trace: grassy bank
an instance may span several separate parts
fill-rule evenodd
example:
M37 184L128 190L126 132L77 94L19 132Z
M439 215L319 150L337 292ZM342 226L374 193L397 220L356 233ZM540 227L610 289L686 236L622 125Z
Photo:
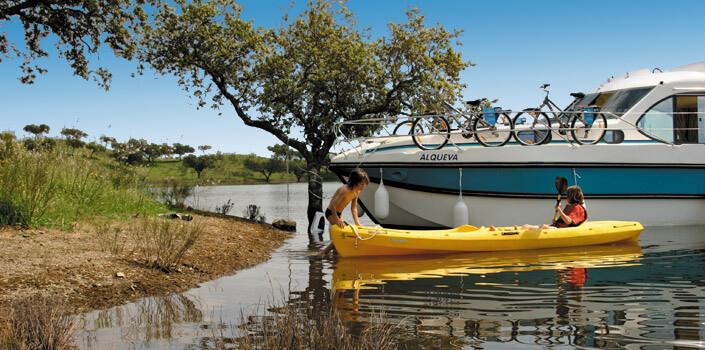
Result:
M267 183L263 175L248 169L244 165L245 160L251 155L229 154L224 154L221 159L216 162L215 167L204 170L199 180L195 170L184 167L180 159L159 159L151 165L142 169L143 173L147 182L154 185L158 185L174 181L184 184L219 185L262 184ZM292 173L275 173L271 175L270 183L276 183L297 182L296 176ZM337 176L326 170L322 175L325 181L337 181ZM302 182L307 181L305 176L298 180Z
M19 142L6 141L1 144L0 161L0 226L8 225L30 227L55 227L68 228L75 222L100 218L112 219L137 214L149 215L164 211L165 207L148 194L142 177L133 169L104 156L96 155L85 149L74 149L59 143L50 149L28 151Z

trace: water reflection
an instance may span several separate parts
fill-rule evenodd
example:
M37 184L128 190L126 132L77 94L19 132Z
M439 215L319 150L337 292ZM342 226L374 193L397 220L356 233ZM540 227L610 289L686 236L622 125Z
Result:
M349 322L364 322L370 313L382 309L390 319L414 321L416 332L440 334L462 339L470 346L480 346L489 342L529 346L572 346L610 348L649 346L705 346L703 305L705 307L704 278L705 254L699 250L644 254L637 244L625 245L599 246L554 250L474 254L439 257L356 259L342 259L336 263L332 284L334 305ZM671 260L672 255L678 256L678 262Z
M174 295L146 298L125 306L98 311L94 320L83 317L83 329L93 329L94 331L86 333L81 340L85 348L105 348L107 344L98 341L98 333L108 330L120 330L119 343L134 344L140 343L143 345L135 348L148 348L152 342L160 340L170 340L177 337L176 331L184 324L197 324L203 320L203 314L197 302L182 294L174 294Z

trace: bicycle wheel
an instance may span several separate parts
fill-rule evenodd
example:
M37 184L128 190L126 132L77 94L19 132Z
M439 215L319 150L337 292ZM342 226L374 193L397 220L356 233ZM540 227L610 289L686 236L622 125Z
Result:
M411 132L412 134L412 140L417 147L423 150L437 150L442 148L448 141L450 137L450 128L447 120L442 116L431 116L429 117L420 117L414 121Z
M514 134L515 139L522 145L540 145L545 143L550 136L551 132L551 123L549 117L543 112L532 113L530 112L520 112L513 118Z
M473 130L477 141L484 146L489 147L497 147L505 145L512 137L513 131L512 120L507 114L499 113L496 117L495 123L493 124L488 123L483 117L477 117L473 123Z
M593 118L585 118L583 114L577 114L572 117L571 126L571 135L577 144L598 144L602 139L607 129L607 120L604 114L596 113Z
M411 120L407 120L402 122L401 122L396 125L393 131L393 135L411 135L414 123L415 122ZM403 132L404 133L399 133L399 132Z

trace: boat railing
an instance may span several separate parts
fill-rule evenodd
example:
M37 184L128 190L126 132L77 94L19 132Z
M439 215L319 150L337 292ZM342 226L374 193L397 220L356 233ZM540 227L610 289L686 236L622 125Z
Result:
M398 141L400 137L410 137L421 149L439 149L447 145L459 148L456 135L461 134L465 140L482 143L481 137L496 138L482 145L489 146L503 146L510 139L515 139L520 143L531 145L545 144L550 142L531 143L529 139L539 133L548 133L572 147L602 143L621 143L604 141L605 135L612 137L618 132L623 137L625 131L637 131L647 138L666 144L675 146L680 143L672 136L678 133L697 132L703 134L704 123L682 121L675 126L676 117L701 115L705 112L675 112L631 111L623 113L585 109L562 111L542 111L530 110L516 111L493 108L494 115L488 115L488 111L463 111L453 108L444 112L419 115L410 115L342 121L335 124L335 132L340 144L345 143L352 147L371 145L375 147ZM573 135L588 132L598 136L581 140ZM444 144L440 147L424 148L423 141L435 145ZM352 134L359 134L360 129L365 129L366 133L353 137ZM651 115L651 119L641 122L643 117ZM544 117L542 123L536 120ZM521 141L522 135L528 138Z

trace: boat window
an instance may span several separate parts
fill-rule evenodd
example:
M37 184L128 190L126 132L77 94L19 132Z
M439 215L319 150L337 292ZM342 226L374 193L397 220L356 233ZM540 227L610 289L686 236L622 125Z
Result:
M673 126L673 107L674 105L673 96L660 102L651 108L641 117L637 123L637 126L641 132L650 137L659 141L669 143L673 143L674 139Z
M618 116L621 116L634 106L638 102L644 98L654 87L647 87L645 88L640 88L625 90L621 90L617 91L613 94L600 106L600 110L614 113Z
M674 131L674 143L678 144L693 143L698 143L698 100L699 96L676 96L675 101L675 111L673 123ZM705 112L704 110L700 112Z

